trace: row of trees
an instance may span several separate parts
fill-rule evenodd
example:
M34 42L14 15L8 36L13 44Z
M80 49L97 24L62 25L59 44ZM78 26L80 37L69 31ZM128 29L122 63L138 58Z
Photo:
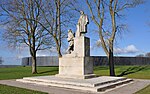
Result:
M1 24L6 27L6 30L4 34L4 38L10 43L15 43L15 47L16 46L21 43L25 43L29 48L32 59L32 73L37 73L36 66L36 54L38 50L50 49L52 47L56 47L58 55L60 58L62 56L61 49L63 41L63 38L65 38L66 32L66 27L72 23L73 23L76 17L74 14L78 12L77 10L79 10L75 4L77 5L77 1L79 0L1 0L0 3L1 18L2 18ZM105 52L109 60L110 70L110 74L111 76L115 76L114 66L113 55L113 49L115 37L117 32L121 31L122 29L125 25L124 24L120 24L118 23L118 19L122 13L122 12L128 8L132 8L144 2L141 0L126 0L122 1L118 0L86 0L86 2L85 2L89 9L91 17L95 25L97 26L98 30L97 30L101 45Z

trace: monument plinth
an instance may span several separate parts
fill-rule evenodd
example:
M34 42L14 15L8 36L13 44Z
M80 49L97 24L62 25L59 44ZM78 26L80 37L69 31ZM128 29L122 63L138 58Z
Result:
M67 54L63 56L61 57L63 58L59 58L59 74L58 74L55 76L67 78L84 79L90 78L96 76L93 73L93 63L90 57L90 39L84 36L79 36L81 37L75 37L74 40L74 50L71 54Z
M74 52L71 54L74 54L79 57L85 57L85 56L89 57L90 55L90 38L83 36L79 36L81 37L75 37L74 40Z

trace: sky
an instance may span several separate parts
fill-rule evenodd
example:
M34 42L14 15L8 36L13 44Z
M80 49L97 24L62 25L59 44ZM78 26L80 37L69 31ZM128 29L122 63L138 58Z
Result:
M126 14L124 19L125 21L123 22L127 23L128 27L128 30L122 33L122 35L118 37L116 37L117 42L114 47L114 51L116 56L135 56L139 54L144 54L148 52L150 52L150 43L149 45L150 39L150 25L148 25L150 22L150 0L148 0L148 2L146 4L138 6L138 7L131 9L127 10L125 14ZM103 55L105 54L103 50L102 49L100 50L96 50L91 53L94 55Z
M149 1L145 4L138 6L135 8L127 10L124 14L126 14L124 19L123 20L128 26L128 31L123 32L121 35L122 36L117 36L116 39L117 40L114 47L114 52L116 56L135 56L139 54L144 54L148 52L150 52L150 9L150 0L146 0ZM19 47L15 49L8 47L6 43L2 40L0 40L0 57L4 58L2 59L4 60L3 65L16 65L21 64L21 58L30 56L29 52L27 47ZM95 45L98 39L99 38L94 35L96 34L92 34L90 30L92 30L93 29L89 28L91 24L89 24L88 27L88 33L86 34L89 38L90 36L91 48L91 56L104 56L105 54L102 48L103 47L95 47ZM46 50L47 51L39 51L37 54L37 56L43 56L56 55L56 54L56 50L53 48L52 47L51 52ZM2 31L3 33L3 27L1 27L0 30L0 35ZM85 9L85 14L89 11ZM51 53L52 51L55 54L52 54Z

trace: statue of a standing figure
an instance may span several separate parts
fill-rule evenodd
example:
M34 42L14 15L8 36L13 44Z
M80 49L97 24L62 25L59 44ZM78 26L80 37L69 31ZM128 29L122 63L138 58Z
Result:
M68 39L69 45L67 51L68 54L72 54L71 53L74 49L74 36L71 29L69 29L68 32L68 36L67 41Z
M87 25L89 22L87 15L85 15L83 11L80 11L80 15L81 14L77 24L77 28L76 35L78 37L85 34L86 32L87 34Z

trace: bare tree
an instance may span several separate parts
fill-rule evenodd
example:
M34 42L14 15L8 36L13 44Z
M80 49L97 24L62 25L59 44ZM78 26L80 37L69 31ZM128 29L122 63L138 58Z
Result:
M0 58L0 64L4 63L3 62L3 60L1 56Z
M150 57L150 52L149 52L145 54L146 57Z
M58 56L61 57L62 55L61 51L62 43L63 40L66 36L66 31L67 31L66 29L69 25L73 23L75 18L74 13L75 8L74 6L75 0L46 0L47 4L45 4L45 6L41 8L43 17L43 21L41 22L39 22L43 27L52 37L57 50Z
M36 54L38 50L43 50L47 48L49 48L49 46L46 46L51 44L51 39L50 41L51 36L46 36L48 35L47 32L44 32L44 28L40 25L39 25L38 21L42 21L43 20L41 14L40 8L42 7L44 2L41 1L43 0L2 0L0 1L1 15L2 25L5 26L6 30L4 34L4 38L11 44L13 43L16 46L23 43L24 44L26 44L29 48L30 54L32 58L32 74L37 73L36 64ZM49 40L49 43L46 41Z
M113 50L115 37L117 32L122 30L122 26L124 26L123 24L119 24L117 19L121 16L122 12L123 11L128 8L132 8L144 2L143 1L143 0L111 0L86 0L86 2L90 11L91 15L91 17L94 22L98 28L98 32L100 40L102 47L106 54L108 58L110 71L110 76L115 76L114 65L113 54ZM110 23L112 24L109 24Z

